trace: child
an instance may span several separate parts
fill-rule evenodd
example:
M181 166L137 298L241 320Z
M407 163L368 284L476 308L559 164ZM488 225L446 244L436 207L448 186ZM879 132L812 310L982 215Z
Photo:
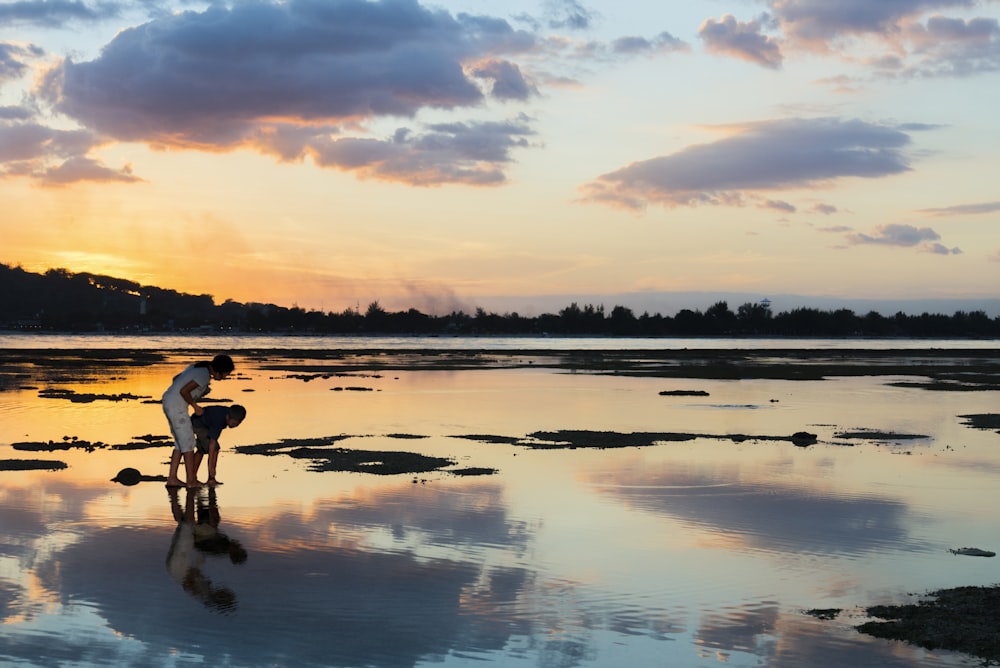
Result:
M222 430L226 428L234 428L240 425L246 416L246 410L242 405L235 404L229 407L221 406L212 406L205 408L202 414L192 418L192 425L196 438L195 469L196 475L204 454L208 454L208 476L207 484L213 486L223 484L216 479L218 455L220 447L218 440Z
M162 397L162 405L175 441L175 447L172 453L169 473L166 485L170 487L179 487L184 485L177 476L180 460L184 459L186 475L186 484L188 488L197 488L203 485L197 480L194 453L196 440L188 410L189 405L193 410L195 415L200 415L205 411L196 401L208 393L211 380L224 380L234 369L234 363L228 355L217 355L209 362L204 361L193 364L174 377L173 381Z

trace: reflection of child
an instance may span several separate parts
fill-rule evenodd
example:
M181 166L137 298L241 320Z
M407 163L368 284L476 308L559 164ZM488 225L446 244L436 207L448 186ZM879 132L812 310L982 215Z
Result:
M189 406L193 409L195 415L200 415L205 411L196 401L208 393L211 380L223 380L234 370L234 363L228 355L216 355L211 362L199 362L188 367L174 378L172 383L162 396L162 405L175 441L175 448L171 457L170 468L167 483L167 487L178 487L183 484L177 476L180 460L183 455L186 473L186 483L189 488L201 487L201 483L197 481L194 454L196 440L188 411Z
M180 507L177 489L169 490L172 513L178 524L169 548L166 561L167 569L173 579L187 592L215 612L229 613L235 610L237 602L235 593L229 588L215 585L202 571L205 551L200 547L202 527L215 531L210 525L196 524L194 507L196 490L188 490L184 509ZM242 555L242 561L246 560L245 550Z
M221 406L212 406L205 408L202 414L194 416L191 420L193 429L196 439L196 452L194 456L196 475L204 454L208 455L208 476L207 484L212 486L222 484L216 478L218 457L220 448L218 440L222 430L239 426L245 418L246 410L243 406L235 404L229 407Z
M194 528L194 546L198 551L208 555L221 555L228 556L232 564L237 565L246 562L248 557L247 552L239 541L231 538L218 529L221 520L216 497L215 489L209 489L208 494L208 504L203 503L204 499L199 497L197 513L197 522Z

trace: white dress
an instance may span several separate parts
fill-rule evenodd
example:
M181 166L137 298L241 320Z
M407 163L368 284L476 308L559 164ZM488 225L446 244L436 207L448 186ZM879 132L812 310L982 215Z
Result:
M175 376L172 383L162 396L162 406L170 427L176 446L181 453L194 451L196 441L188 410L190 406L181 395L180 390L186 386L189 382L194 381L197 385L190 394L193 399L199 399L208 393L211 379L210 368L191 365Z

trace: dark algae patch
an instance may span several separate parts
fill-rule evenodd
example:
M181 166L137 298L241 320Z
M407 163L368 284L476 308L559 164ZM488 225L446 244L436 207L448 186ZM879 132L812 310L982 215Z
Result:
M68 468L67 463L60 461L28 459L9 459L5 460L0 460L0 471L16 471L39 470L62 470Z
M100 442L92 442L79 439L75 437L64 437L62 441L58 442L50 440L46 442L16 442L11 444L12 449L20 451L49 452L60 450L81 449L91 452L98 449L106 448L107 444Z
M243 454L280 455L310 460L309 470L317 472L334 471L368 473L380 475L423 473L441 470L454 465L455 461L447 458L433 457L411 452L352 449L330 446L342 440L356 437L348 434L307 439L284 439L276 443L237 446L235 450ZM393 434L394 438L424 438L419 436Z
M873 430L860 429L860 430L836 432L834 438L851 439L858 439L878 441L889 441L912 440L929 439L929 435L899 433L895 432L888 432Z
M971 414L958 416L965 421L964 424L976 429L991 430L1000 430L1000 414Z
M928 594L929 598L913 604L893 606L873 606L866 609L868 615L881 621L869 621L857 627L859 631L876 637L901 641L930 650L942 649L965 653L984 660L984 665L1000 665L1000 587L995 585L988 587L962 587L941 590Z
M99 441L93 442L81 439L76 436L65 436L59 441L34 441L16 442L11 444L12 449L20 451L51 452L63 450L80 449L90 452L101 449L122 450L137 450L155 448L174 444L171 436L155 436L147 434L143 436L136 436L132 442L121 444L109 444Z
M39 397L44 398L68 400L75 403L88 403L100 400L118 402L120 401L150 399L148 396L133 395L128 393L113 394L79 393L70 389L45 389L38 392Z
M531 433L527 436L539 442L530 447L541 448L574 448L581 447L604 448L612 448L642 446L651 446L658 442L673 441L685 441L697 438L697 434L681 433L653 432L635 432L627 433L608 431L574 430L562 430L558 431L540 431Z
M311 461L310 470L318 472L329 471L369 473L380 475L388 475L432 472L453 465L455 461L445 458L433 457L411 452L358 450L339 448L309 448L303 447L286 452L287 455L297 459L307 459Z

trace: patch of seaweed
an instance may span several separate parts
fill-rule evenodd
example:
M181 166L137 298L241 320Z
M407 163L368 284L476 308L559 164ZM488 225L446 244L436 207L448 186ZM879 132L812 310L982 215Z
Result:
M283 439L276 443L265 443L250 445L242 445L234 447L234 451L244 454L257 454L268 455L287 454L290 448L315 447L330 445L342 440L354 437L350 435L342 434L341 435L298 439Z
M541 443L524 443L534 448L574 448L578 447L611 448L649 446L658 442L671 441L685 441L697 438L697 434L660 432L635 432L627 433L608 431L574 430L560 430L558 431L539 431L528 434L528 437Z
M866 608L868 616L887 621L869 621L857 627L860 632L880 638L898 640L930 650L942 649L961 652L977 657L993 665L1000 664L1000 634L996 633L1000 625L1000 588L995 585L990 587L967 586L941 590L927 594L931 598L914 604L886 606L882 605Z
M908 434L893 432L886 432L874 430L860 429L862 430L835 432L834 438L853 439L861 439L879 441L918 440L931 438L927 435L917 434Z
M434 471L456 464L454 460L438 457L433 457L411 452L355 450L355 449L303 447L284 453L294 458L311 460L310 470L318 472L332 471L369 473L383 475L422 473Z
M978 414L960 415L959 418L965 420L964 424L976 429L991 430L1000 430L1000 414L988 413L990 414Z
M46 442L37 441L31 442L20 442L12 443L11 447L16 450L23 451L43 451L50 452L60 450L81 449L91 452L97 449L107 448L107 444L99 441L92 442L79 439L75 436L71 437L67 436L60 442L50 440Z
M61 461L28 459L9 459L5 460L0 460L0 470L13 471L40 470L62 470L68 468L67 464Z
M78 393L74 390L68 389L63 389L51 388L41 390L37 393L40 398L60 399L68 400L75 403L89 403L97 400L118 402L128 400L133 400L148 399L149 397L127 393L113 394Z
M518 445L522 443L522 438L496 435L477 435L471 434L469 435L454 435L453 438L472 440L486 443Z
M474 476L493 475L499 472L498 470L493 468L479 467L467 467L467 468L448 470L447 472L453 475L460 476Z

